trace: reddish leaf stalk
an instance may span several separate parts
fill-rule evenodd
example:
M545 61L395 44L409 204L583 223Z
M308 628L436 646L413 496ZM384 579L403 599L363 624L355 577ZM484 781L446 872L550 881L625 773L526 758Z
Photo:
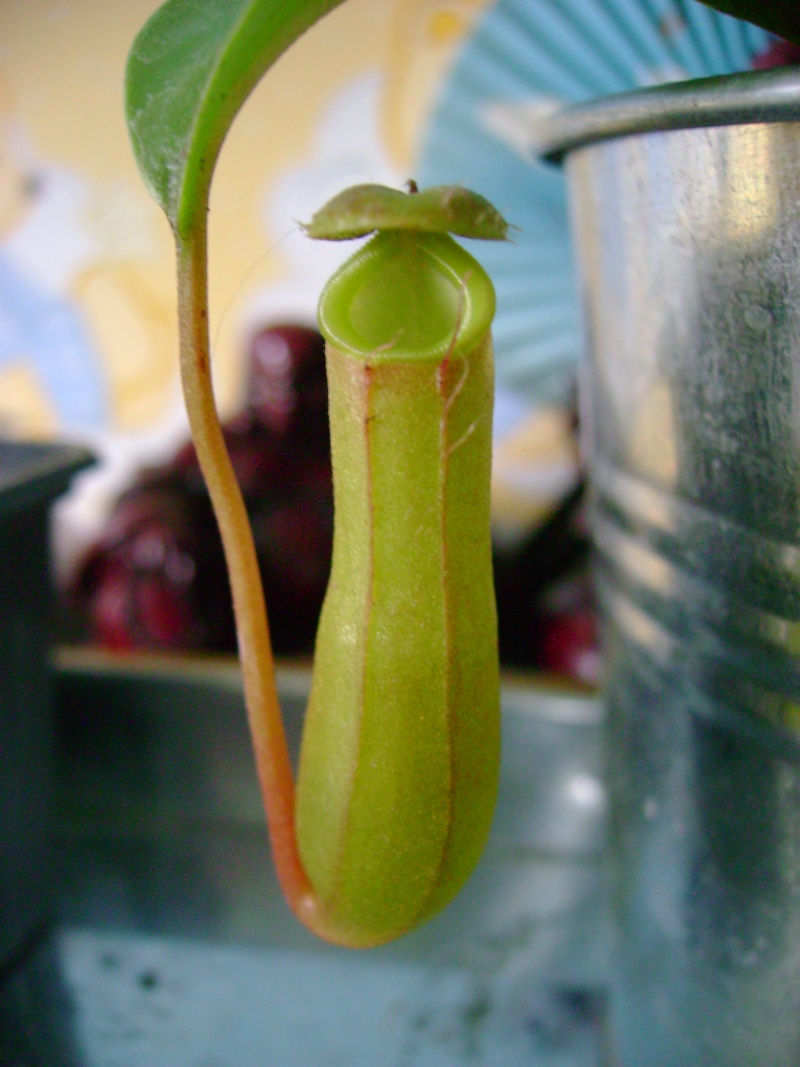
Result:
M243 498L228 454L214 399L211 375L207 299L207 227L197 225L187 239L178 238L178 298L181 378L191 432L220 530L229 573L248 718L275 866L285 900L300 921L317 935L337 943L341 939L326 918L308 878L298 852L295 831L295 786L278 696L265 601L253 538Z

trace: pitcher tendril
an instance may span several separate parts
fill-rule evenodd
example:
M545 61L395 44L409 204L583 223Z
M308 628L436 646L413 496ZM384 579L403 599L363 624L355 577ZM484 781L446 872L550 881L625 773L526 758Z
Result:
M221 432L212 389L209 352L206 215L213 167L226 132L244 99L276 57L340 0L203 0L202 15L193 0L168 0L143 28L129 56L125 102L135 152L147 184L169 218L176 239L182 384L193 437L221 532L230 576L249 725L276 869L286 901L301 921L322 938L351 947L368 947L401 935L442 909L477 863L492 820L499 766L499 694L496 613L491 571L489 500L493 368L490 333L495 291L483 269L448 235L504 240L510 228L486 199L455 186L406 193L373 185L346 191L316 214L306 230L311 236L339 240L366 233L375 235L330 280L320 302L320 327L326 336L336 516L331 580L320 623L296 792L279 706L266 610L250 526Z

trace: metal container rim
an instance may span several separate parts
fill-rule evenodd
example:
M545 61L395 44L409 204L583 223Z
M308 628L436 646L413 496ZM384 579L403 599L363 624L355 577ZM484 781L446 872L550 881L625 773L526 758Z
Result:
M667 83L611 95L557 109L538 116L531 134L535 155L547 162L561 163L570 152L600 142L633 135L678 130L750 124L793 122L800 120L800 67L785 67Z

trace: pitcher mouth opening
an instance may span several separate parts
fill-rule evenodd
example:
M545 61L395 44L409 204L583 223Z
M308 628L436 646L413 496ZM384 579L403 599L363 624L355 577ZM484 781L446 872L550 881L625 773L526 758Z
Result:
M682 129L764 123L794 122L800 120L800 67L786 67L763 71L755 71L669 83L607 96L542 114L534 120L531 136L536 156L547 162L560 163L572 151L602 141L640 134Z
M488 332L495 307L494 287L484 270L455 240L444 234L389 231L378 233L331 278L319 301L319 327L329 343L357 358L373 363L436 360L471 348Z

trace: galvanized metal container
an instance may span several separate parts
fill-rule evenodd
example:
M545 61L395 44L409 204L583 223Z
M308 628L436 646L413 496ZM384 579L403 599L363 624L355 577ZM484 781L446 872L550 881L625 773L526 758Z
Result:
M585 447L594 493L593 525L608 658L615 939L610 1019L614 1062L621 1067L796 1067L800 1060L800 71L788 69L655 88L578 107L549 118L538 130L542 155L565 159L579 268L587 355L583 396Z

